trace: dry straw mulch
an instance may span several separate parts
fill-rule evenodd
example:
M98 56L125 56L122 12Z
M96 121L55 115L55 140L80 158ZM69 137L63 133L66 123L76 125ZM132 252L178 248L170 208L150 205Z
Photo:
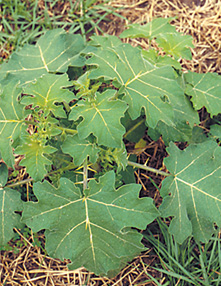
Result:
M66 264L67 266L68 261L62 262L60 260L51 258L44 254L39 247L33 246L31 242L26 240L25 238L20 238L28 243L21 248L19 254L14 254L13 251L3 252L0 256L1 261L0 264L0 285L15 286L23 285L24 286L57 286L92 285L96 286L101 285L111 286L118 285L136 285L138 284L142 286L149 285L153 285L148 275L149 274L155 277L158 277L162 281L166 280L158 272L151 268L157 258L155 254L150 254L150 250L136 258L130 263L113 279L98 277L82 268L77 269L73 271L68 270Z
M145 23L150 21L156 17L176 17L172 22L180 32L193 36L195 48L192 50L193 58L191 61L183 60L182 65L184 70L189 70L197 72L216 72L221 74L221 4L220 0L173 0L169 1L163 0L118 0L114 1L109 1L111 5L119 9L119 13L128 19L127 23L123 20L112 16L110 23L102 23L102 27L110 34L114 34L118 35L125 29L125 25L130 22L137 23ZM97 277L84 269L78 269L74 271L68 271L67 266L67 262L62 262L56 259L53 259L45 255L40 248L33 246L31 238L20 250L18 254L14 254L13 251L1 251L0 256L0 285L9 285L13 286L22 285L38 286L82 285L152 285L156 285L150 278L149 274L157 278L159 282L163 282L164 278L160 276L162 275L151 268L157 262L157 257L150 250L136 258L130 263L113 279ZM136 174L139 183L143 184L143 189L148 192L149 187L148 182L148 176L144 173ZM148 42L142 39L130 40L133 45L139 45L144 48L148 48ZM152 156L155 160L154 167L159 163L155 151L157 149L155 144L152 154L145 151L140 157L144 156L145 152ZM159 199L159 195L155 195L151 193L152 197ZM21 237L21 241L25 242L25 238ZM161 145L162 152L164 152Z
M128 23L145 23L150 21L154 18L161 17L175 17L171 24L175 25L177 30L182 33L191 35L193 37L194 49L192 49L193 59L190 61L183 60L183 67L188 70L201 73L214 72L221 74L221 0L168 0L170 1L163 0L118 0L109 2L114 6L119 8L125 6L121 13L124 16L128 19ZM106 25L107 33L119 35L125 28L125 24L123 20L115 18L114 21ZM140 39L131 40L135 45L139 45L144 48L148 48L148 44L147 41Z

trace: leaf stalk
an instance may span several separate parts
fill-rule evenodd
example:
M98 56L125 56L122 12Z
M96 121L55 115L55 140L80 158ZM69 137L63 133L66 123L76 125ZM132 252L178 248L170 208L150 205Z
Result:
M163 171L161 171L157 169L150 167L137 163L129 161L128 160L128 165L133 166L131 167L136 167L140 169L144 169L144 170L152 172L158 175L167 176L171 176L171 174L169 173L167 173Z

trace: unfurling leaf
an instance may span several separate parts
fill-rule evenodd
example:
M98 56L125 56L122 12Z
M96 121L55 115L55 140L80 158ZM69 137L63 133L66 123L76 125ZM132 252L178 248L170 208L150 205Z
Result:
M49 165L53 163L43 155L48 154L50 154L56 151L56 148L49 146L50 145L45 146L45 144L40 140L39 140L34 136L24 136L24 143L16 148L15 151L16 154L24 155L26 157L25 158L21 160L21 165L26 167L27 171L29 174L35 181L42 180L44 176L47 172L45 168L46 165Z
M214 232L214 223L221 228L221 194L220 189L221 167L221 149L214 141L208 140L203 143L189 146L183 151L179 150L172 142L167 150L170 156L165 159L165 165L172 175L164 179L161 191L163 202L160 208L161 213L164 217L173 216L169 229L179 243L182 243L188 236L193 235L195 239L206 243Z
M76 120L81 117L83 117L83 121L81 121L77 128L79 137L80 139L84 139L88 137L91 133L97 137L98 145L104 145L110 147L121 148L123 135L126 132L123 126L120 122L121 117L123 117L127 107L126 103L120 100L116 100L112 99L117 91L108 89L101 94L97 92L94 100L88 100L88 99L79 101L77 105L73 107L68 120Z
M115 191L115 180L114 172L110 172L99 178L99 182L94 181L90 181L88 185L89 189L85 190L83 197L80 191L70 180L63 178L60 181L60 187L57 189L46 181L34 184L34 193L38 199L37 203L29 202L25 204L25 209L23 213L23 221L36 232L42 229L46 229L46 249L51 256L62 259L66 258L72 261L72 268L77 268L83 266L97 274L107 275L110 269L117 269L121 266L121 262L139 253L144 249L141 242L142 235L128 228L131 227L143 229L151 222L157 217L158 213L151 198L138 198L139 194L140 186L135 184L126 185Z

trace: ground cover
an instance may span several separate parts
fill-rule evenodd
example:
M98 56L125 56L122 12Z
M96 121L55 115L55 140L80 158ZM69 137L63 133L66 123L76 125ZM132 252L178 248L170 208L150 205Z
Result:
M21 283L20 281L27 281L22 283L26 283L32 285L54 285L64 285L64 283L71 285L82 285L86 284L91 285L135 285L139 283L142 285L165 285L189 285L183 283L191 283L181 278L181 275L176 268L174 272L165 264L166 270L176 275L173 280L166 284L168 272L164 274L151 268L151 264L155 266L159 258L153 250L148 252L136 259L113 280L96 277L82 269L70 272L65 271L61 262L48 258L41 252L39 248L34 247L33 234L31 233L28 235L21 234L22 239L18 239L27 245L21 247L20 253L16 255L11 251L3 253L3 257L4 265L3 269L4 277L8 275L7 280L11 283ZM148 165L154 167L158 168L162 167L162 160L165 156L165 148L164 143L161 139L155 142L146 136L145 140L147 144L139 146L130 145L128 148L132 153L137 152L139 162L146 162L148 159ZM150 1L130 1L123 5L128 5L127 10L121 13L128 13L134 17L138 16L147 17L142 13L148 11L151 6L153 14L159 7L163 7L162 3L158 1L148 2ZM156 187L152 182L153 176L149 177L150 174L142 171L136 171L136 175L138 182L142 184L144 192L155 198L156 202L160 203L160 197ZM202 252L201 258L197 260L197 256L203 249L196 244L189 260L190 261L195 261L192 266L200 264L202 269L204 269L204 274L203 279L206 280L206 261L209 261L209 270L214 256L206 257ZM205 55L203 64L196 64L201 70L205 67L213 71L219 72L216 68L217 62L217 58L213 59L214 63L208 65L207 57ZM111 23L107 24L103 23L103 29L116 31L118 29L111 27L117 24L118 28L120 27L119 22L123 24L122 19L114 18ZM157 223L154 223L152 227L154 235L163 238L162 235L156 233L156 227ZM218 249L216 240L209 250L213 248L213 253ZM157 186L161 184L161 178L157 177L153 182L157 182ZM175 263L178 269L182 269L182 263ZM118 2L111 3L115 7L123 3ZM40 266L40 269L34 270L33 264ZM154 248L149 242L146 242L151 250ZM142 45L148 45L144 40L140 40ZM220 271L212 268L212 274ZM187 7L183 6L184 11L187 15ZM195 285L201 285L195 278ZM25 176L22 169L19 175ZM193 65L192 61L183 64L187 64ZM168 241L168 248L171 248L172 240L170 245ZM190 267L189 274L194 273ZM210 285L207 277L207 281L205 285ZM189 12L193 10L188 5ZM205 3L212 7L210 2ZM176 244L173 249L178 249ZM202 114L202 118L205 118L205 114ZM32 188L28 184L26 188ZM151 276L155 278L153 283ZM165 8L164 11L171 11ZM211 26L217 31L214 25ZM168 7L168 3L163 3ZM206 10L201 9L201 13ZM127 14L123 14L125 18ZM55 268L56 270L50 271ZM162 13L162 9L159 13Z

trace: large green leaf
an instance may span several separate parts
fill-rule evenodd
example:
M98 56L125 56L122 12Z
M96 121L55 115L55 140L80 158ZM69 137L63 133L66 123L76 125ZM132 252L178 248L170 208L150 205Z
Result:
M182 243L188 236L193 235L198 240L205 242L209 240L214 230L214 223L221 228L221 194L220 189L221 167L221 148L213 141L208 140L200 144L192 144L183 151L179 150L172 142L170 146L167 150L170 156L165 159L165 165L172 175L166 178L163 182L161 190L161 194L164 199L160 209L161 213L164 217L173 216L169 229L179 243Z
M35 181L42 180L44 176L47 172L45 166L45 165L49 165L53 163L43 155L48 154L50 154L56 151L56 148L46 145L40 140L34 136L33 135L31 136L23 136L23 144L19 146L15 149L15 153L18 154L26 156L21 160L21 165L26 167L27 171L29 174Z
M79 101L76 106L73 107L68 120L76 120L81 117L83 117L83 121L81 121L77 128L79 137L80 139L84 139L88 137L92 132L97 138L99 145L103 145L111 147L121 148L123 134L125 133L125 129L120 122L120 118L124 116L124 112L126 111L127 107L126 103L120 100L113 100L110 98L114 97L116 91L108 89L101 94L97 92L94 100L87 100L89 99Z
M217 74L213 73L208 73L200 74L192 72L188 72L190 73L185 74L185 79L187 83L186 92L190 97L191 95L191 100L195 109L198 110L205 106L207 110L212 116L216 115L221 112L221 76Z
M3 246L14 236L13 227L20 228L22 225L20 221L20 215L14 211L18 211L17 212L22 210L22 202L20 198L20 194L16 191L9 188L1 188L0 186L0 246Z
M17 83L15 81L11 81L8 85L4 87L0 96L0 149L3 160L10 166L12 167L14 163L14 157L12 151L12 145L11 147L12 142L18 138L26 126L24 122L25 116L23 109L24 107L19 103L18 98L21 92L21 89L17 87Z
M86 139L80 140L78 136L79 135L73 135L75 136L68 135L63 144L61 147L62 151L72 156L74 161L75 165L80 166L89 156L89 160L91 163L95 163L97 159L97 155L99 151L95 144L92 143L88 140L84 140Z
M60 117L66 117L66 114L62 106L55 105L55 103L63 102L64 101L69 102L74 98L74 94L68 90L63 88L71 85L68 79L67 74L59 75L50 74L46 74L39 78L38 78L36 82L29 84L24 90L24 94L32 96L26 96L22 98L22 103L26 105L33 105L33 107L38 107L39 109L44 111L44 116L48 116L51 111L55 116Z
M139 117L142 107L145 111L147 124L154 129L160 120L169 125L174 125L173 120L174 115L173 108L170 103L175 102L183 101L183 92L176 82L174 70L168 66L157 68L143 59L140 49L131 46L127 44L123 44L116 47L107 49L98 48L97 50L92 52L92 57L87 60L87 64L97 66L97 68L93 70L89 76L89 78L97 78L102 77L106 80L114 79L116 84L125 95L126 96L122 99L127 102L129 106L128 112L133 120Z
M137 255L143 248L141 242L142 235L128 228L131 227L144 229L148 223L152 222L158 214L151 198L138 198L139 194L140 186L136 184L125 185L117 190L114 189L115 181L115 176L114 172L110 172L99 178L100 182L92 181L89 182L89 189L85 190L83 197L80 191L70 180L63 178L60 181L60 187L57 189L47 182L34 184L34 193L38 199L37 203L29 202L25 204L23 215L23 221L36 232L42 229L46 229L46 249L51 256L62 259L67 258L72 261L72 268L77 268L83 266L97 274L107 275L109 270L120 268L122 259L125 263L128 256L131 260L132 255Z
M74 35L66 33L63 29L57 29L48 31L37 41L36 45L27 45L22 48L19 52L14 52L8 63L4 63L1 68L0 73L1 78L5 78L3 83L10 81L13 77L20 81L21 84L25 84L31 81L33 81L40 76L49 72L58 72L62 73L66 72L69 65L82 66L84 63L84 59L79 56L79 52L81 52L84 47L84 43L82 37L79 35Z

